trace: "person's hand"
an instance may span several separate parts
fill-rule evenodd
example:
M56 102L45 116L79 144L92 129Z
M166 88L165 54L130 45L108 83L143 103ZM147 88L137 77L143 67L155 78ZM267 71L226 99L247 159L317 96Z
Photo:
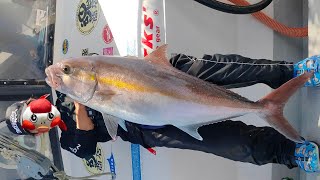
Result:
M76 121L77 129L84 130L89 131L87 130L92 130L94 129L94 125L92 121L88 116L85 106L77 102L74 102L75 107Z
M85 106L80 103L79 103L75 101L74 102L75 110L76 114L80 111L86 110Z

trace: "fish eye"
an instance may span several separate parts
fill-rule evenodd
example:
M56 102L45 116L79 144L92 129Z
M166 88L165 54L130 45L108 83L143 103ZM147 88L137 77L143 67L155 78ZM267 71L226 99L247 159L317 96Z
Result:
M54 115L53 113L49 113L48 115L48 119L51 121L52 119L53 121Z
M66 74L70 74L71 72L71 67L69 65L65 65L63 68L63 72Z
M37 122L37 116L34 114L32 114L30 119L32 123L33 121L33 123Z

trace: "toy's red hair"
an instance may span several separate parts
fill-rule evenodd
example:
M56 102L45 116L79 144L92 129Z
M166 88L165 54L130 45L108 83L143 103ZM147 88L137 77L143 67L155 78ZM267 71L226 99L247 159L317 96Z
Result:
M46 99L49 95L47 94L42 96L39 99L31 101L28 105L29 106L32 113L46 113L51 112L52 104Z

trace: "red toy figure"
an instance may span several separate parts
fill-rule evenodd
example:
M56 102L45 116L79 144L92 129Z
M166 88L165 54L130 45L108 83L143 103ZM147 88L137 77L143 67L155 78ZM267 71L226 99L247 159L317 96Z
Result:
M53 106L46 98L50 95L48 94L45 95L41 96L39 99L33 100L29 103L27 107L24 111L22 116L22 120L21 124L22 128L34 134L46 133L47 132L52 128L53 128L58 125L61 130L66 131L67 127L63 121L60 116L60 113L55 106Z

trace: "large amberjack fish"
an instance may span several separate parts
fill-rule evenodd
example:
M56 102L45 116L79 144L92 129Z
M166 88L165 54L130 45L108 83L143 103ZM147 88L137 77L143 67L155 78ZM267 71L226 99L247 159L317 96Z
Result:
M117 132L118 124L126 130L124 120L140 124L157 126L166 125L172 125L182 130L198 140L203 140L197 130L199 127L232 118L242 116L249 113L256 113L273 127L288 138L297 142L303 141L299 134L289 123L283 116L283 110L285 103L296 90L303 85L312 75L311 73L306 73L289 81L260 100L256 102L251 101L235 93L224 88L207 82L180 71L172 66L166 57L166 45L163 45L149 55L142 59L135 57L97 56L73 58L65 60L50 66L46 70L47 77L46 80L51 87L67 95L71 98L102 113L106 125L111 137L115 138Z

